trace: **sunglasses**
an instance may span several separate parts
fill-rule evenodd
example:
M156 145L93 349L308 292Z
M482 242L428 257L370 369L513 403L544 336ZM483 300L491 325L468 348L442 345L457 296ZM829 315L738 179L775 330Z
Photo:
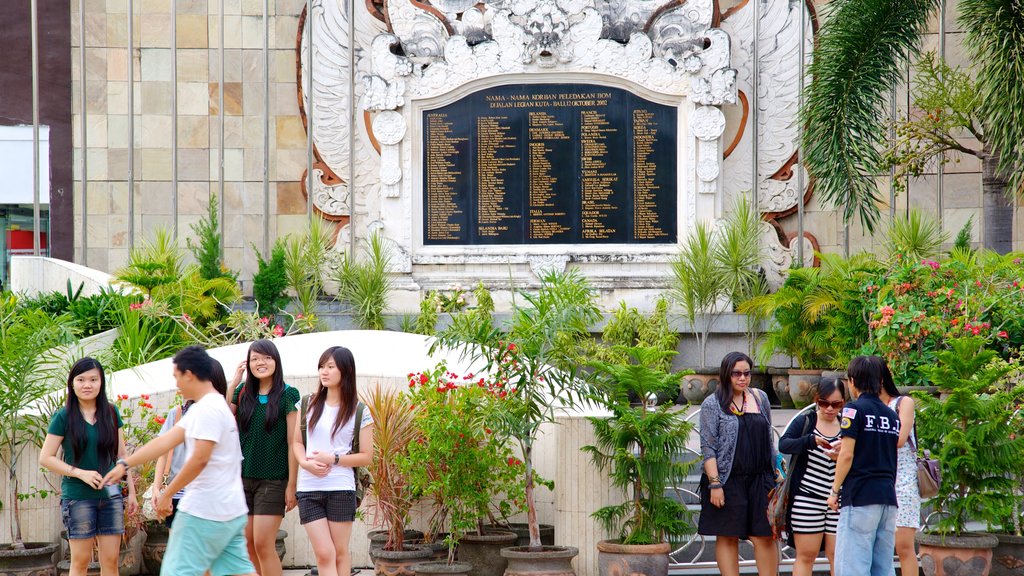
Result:
M832 409L837 410L841 409L844 405L845 402L841 400L835 401L830 402L825 400L818 400L817 405L823 409L831 407Z
M751 371L739 371L735 370L730 372L731 378L749 378L751 375Z

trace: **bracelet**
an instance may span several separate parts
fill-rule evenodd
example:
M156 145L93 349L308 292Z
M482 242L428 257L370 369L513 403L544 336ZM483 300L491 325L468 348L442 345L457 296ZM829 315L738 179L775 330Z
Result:
M832 495L837 497L840 496L840 492L836 490L832 489L831 492Z
M711 490L717 489L721 489L723 487L721 483L717 482L713 483L710 483L707 487Z
M709 482L712 483L720 483L721 479L720 476L716 475L717 476L709 476Z
M127 462L124 458L120 458L115 461L115 466L120 465L124 467L126 472L130 469L130 467Z

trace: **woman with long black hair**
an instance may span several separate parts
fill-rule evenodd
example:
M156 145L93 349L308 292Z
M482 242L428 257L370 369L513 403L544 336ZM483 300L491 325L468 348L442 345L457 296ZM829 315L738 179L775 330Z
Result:
M771 414L768 397L763 391L750 386L753 362L749 356L740 352L731 352L723 358L719 372L720 383L714 395L705 399L701 406L700 431L704 473L700 485L701 509L698 524L698 534L716 536L715 555L720 574L724 576L739 576L739 539L749 539L753 544L759 576L777 576L778 553L767 516L768 494L774 485L776 452L772 439Z
M299 421L293 431L293 450L301 468L298 480L298 493L300 521L305 528L317 560L318 572L321 576L348 576L352 570L349 544L357 504L355 496L356 480L354 468L369 465L373 455L373 421L369 411L358 402L354 356L348 348L333 346L324 351L318 363L320 383L315 393L305 399L306 435L304 440ZM353 442L358 433L359 451L353 451Z
M915 411L915 403L912 397L901 394L895 383L890 369L883 360L881 365L882 379L882 388L879 396L880 400L897 413L901 425L897 446L897 461L896 492L898 505L896 517L895 552L899 558L901 574L916 574L919 568L915 547L916 532L920 528L921 500L917 477L916 445L917 439L914 433Z
M249 511L246 535L251 560L260 576L282 576L282 565L275 549L277 533L286 511L296 507L295 498L297 463L290 450L292 440L291 435L297 419L295 414L300 396L298 390L285 384L280 354L276 346L268 340L261 339L254 342L249 348L246 360L239 365L231 386L230 404L236 415L243 456L242 471L243 486Z
M139 508L134 485L130 472L128 476L128 500L124 501L120 485L103 486L103 477L126 452L121 428L123 424L119 413L106 396L104 368L97 360L86 356L73 365L68 376L65 406L57 411L51 419L39 459L40 465L63 477L61 488L61 512L71 551L71 576L85 576L91 559L94 542L98 547L98 557L102 576L116 576L118 572L118 558L121 539L124 532L124 512L134 513ZM63 450L63 458L57 456L58 448Z

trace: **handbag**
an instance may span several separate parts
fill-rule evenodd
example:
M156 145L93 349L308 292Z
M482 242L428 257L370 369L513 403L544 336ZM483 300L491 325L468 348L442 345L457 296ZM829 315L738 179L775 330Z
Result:
M929 450L919 451L916 441L917 436L915 419L912 435L908 440L915 455L919 494L924 499L932 498L938 495L941 485L941 467L938 459L932 457ZM897 415L900 401L902 397L896 401Z
M154 490L152 483L144 492L142 496L141 514L144 520L149 521L155 521L160 519L155 509L152 504L153 488Z
M372 476L366 467L354 467L356 508L359 507L365 494L372 484ZM363 412L366 408L365 404L358 402L354 418L352 447L349 453L350 454L359 452L359 424L361 423ZM300 419L300 428L303 445L307 443L307 414L310 395L306 395L301 398Z
M788 524L787 520L790 504L790 489L793 475L789 473L790 462L793 456L786 458L779 454L777 458L776 469L776 485L769 493L769 499L767 511L768 519L774 539L783 541L787 539ZM801 436L805 436L811 428L811 417L805 417L805 421Z

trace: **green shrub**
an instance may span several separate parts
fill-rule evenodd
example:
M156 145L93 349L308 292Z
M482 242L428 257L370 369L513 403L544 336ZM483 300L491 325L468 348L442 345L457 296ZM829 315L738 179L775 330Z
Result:
M198 238L198 244L194 244L190 238L186 239L187 246L194 256L198 264L200 275L205 279L209 280L224 277L237 281L237 274L228 270L224 264L224 260L218 216L218 208L217 199L214 194L210 194L207 215L191 226L192 233Z
M253 277L253 297L257 304L259 312L266 315L275 315L286 306L290 299L287 294L288 280L285 263L285 247L283 241L279 240L274 243L269 260L265 260L254 245L253 249L257 256L258 262L258 271Z
M343 257L340 265L337 269L336 278L339 287L337 300L349 308L358 327L362 329L379 330L384 329L384 314L388 306L388 297L393 285L389 270L391 260L391 256L384 239L378 232L373 232L364 246L364 258L358 261L350 254Z

